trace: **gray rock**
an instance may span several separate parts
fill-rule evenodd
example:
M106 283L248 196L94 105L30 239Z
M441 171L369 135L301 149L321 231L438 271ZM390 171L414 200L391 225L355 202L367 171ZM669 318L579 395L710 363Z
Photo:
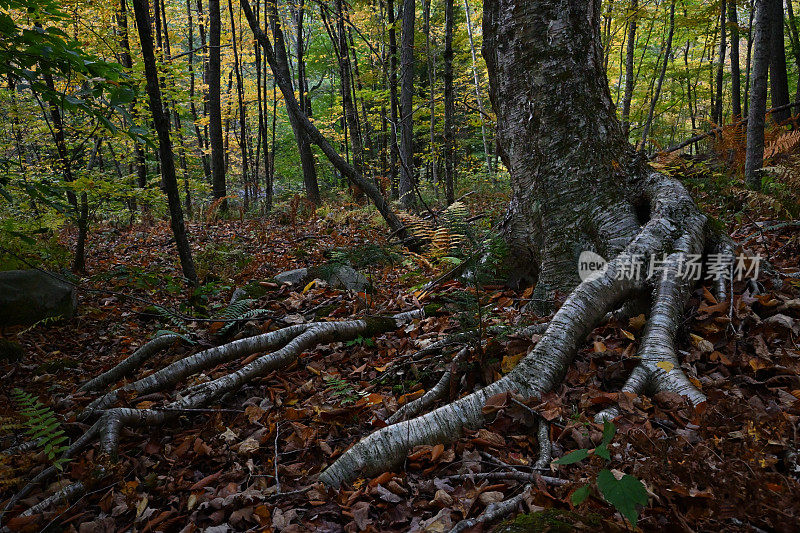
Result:
M75 287L47 273L37 270L13 270L0 273L0 326L21 325L30 325L49 317L59 317L67 319L75 315L77 308L77 300Z
M279 283L293 284L298 284L305 280L308 275L308 268L300 268L297 269L286 271L276 275L274 279Z
M334 288L350 290L357 292L364 292L370 289L370 284L365 276L351 267L346 265L332 265L326 278L322 278Z
M236 288L233 293L229 303L230 306L240 300L248 298L248 293L244 290L240 288Z
M281 283L286 283L294 285L298 285L312 279L316 278L321 279L329 284L333 288L344 290L351 290L357 292L363 292L371 290L371 286L368 280L364 275L347 265L335 263L331 263L309 269L303 268L283 272L275 276L275 281Z

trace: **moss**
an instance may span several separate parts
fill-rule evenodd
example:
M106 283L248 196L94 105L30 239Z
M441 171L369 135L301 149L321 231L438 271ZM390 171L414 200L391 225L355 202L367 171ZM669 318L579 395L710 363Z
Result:
M599 515L592 513L584 515L571 511L553 508L527 514L521 514L501 524L496 531L500 533L534 533L545 532L564 533L573 531L577 529L596 528L601 525L601 519Z
M39 365L36 370L37 373L45 373L52 374L68 368L76 368L77 364L71 358L58 358L45 362Z
M319 308L315 311L315 318L318 319L324 318L329 316L331 312L332 312L339 307L337 304L329 304L331 305L326 305Z
M432 302L427 304L423 307L424 312L426 317L430 317L437 316L442 308L441 304Z
M395 319L388 317L369 317L365 319L367 326L365 332L360 336L365 337L369 337L393 330L397 328L397 322Z
M24 350L20 344L0 337L0 361L14 362L20 360L24 354Z
M255 281L251 281L245 285L242 289L246 294L250 298L257 299L262 297L266 295L269 290L267 287L262 286L259 282Z

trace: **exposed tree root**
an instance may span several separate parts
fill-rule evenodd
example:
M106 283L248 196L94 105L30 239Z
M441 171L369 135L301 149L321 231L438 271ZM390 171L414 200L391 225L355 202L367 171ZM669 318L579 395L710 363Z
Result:
M489 504L481 515L475 518L460 520L450 531L450 533L459 533L485 523L494 521L513 513L524 500L525 496L531 489L533 485L527 484L520 493L513 497L502 501Z
M112 457L116 455L122 429L164 424L183 413L199 409L238 389L252 380L289 365L306 350L325 343L351 340L359 336L371 336L395 329L412 320L424 316L424 310L414 310L389 317L378 317L338 322L321 322L292 326L254 337L239 340L186 357L148 376L107 394L92 402L83 414L84 418L91 416L98 417L93 426L65 451L64 456L70 457L97 439L102 453ZM188 387L177 393L177 399L160 408L138 409L123 407L110 407L118 400L120 391L143 394L164 390L175 383L204 370L235 359L271 349L275 351L257 357L237 370L213 380ZM49 497L26 511L26 515L37 514L53 504L83 493L83 483L76 483ZM52 465L40 473L7 503L4 512L8 511L21 499L25 497L38 485L58 472ZM168 341L154 342L158 337L137 351L136 363L141 364L147 359L141 352L154 353ZM106 383L116 381L120 366L131 372L135 365L126 363L130 357L105 374Z
M138 349L131 355L109 370L85 383L80 387L79 391L95 391L100 390L121 379L131 372L137 370L143 364L161 350L166 348L178 341L183 340L182 336L169 334L157 337L149 341Z
M606 269L580 283L556 313L536 347L507 375L482 389L419 417L380 429L355 444L320 474L320 480L331 486L337 486L358 476L369 476L388 469L402 461L415 445L449 442L457 438L465 428L475 429L484 423L482 409L488 398L499 393L514 391L526 398L539 398L559 385L578 349L588 334L607 314L647 289L654 290L650 319L644 333L640 353L642 360L625 387L641 392L650 383L655 390L670 390L688 397L696 406L706 399L691 383L680 368L674 346L674 339L691 285L691 277L685 276L678 280L675 272L679 258L702 253L705 248L707 232L706 220L680 182L651 171L638 185L650 210L649 219L618 255L609 262ZM645 266L652 257L659 261L662 271L649 278L623 275L631 265L644 260Z
M391 425L408 418L415 416L442 398L447 395L451 379L458 365L468 352L468 348L465 347L455 356L447 369L436 384L422 396L410 402L403 406L386 420L387 424Z

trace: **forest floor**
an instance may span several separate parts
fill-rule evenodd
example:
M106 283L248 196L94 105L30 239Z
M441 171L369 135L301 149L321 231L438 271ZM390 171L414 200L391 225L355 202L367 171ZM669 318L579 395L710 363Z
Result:
M436 357L412 361L409 356L445 335L460 331L465 311L447 303L441 314L374 338L327 344L306 352L290 367L273 372L202 412L192 412L167 425L123 432L119 457L101 480L93 476L98 451L91 448L65 464L59 484L82 479L90 488L84 496L45 515L8 521L12 530L40 530L44 524L66 531L222 531L273 528L280 531L447 531L460 520L480 514L488 505L519 493L526 483L500 474L490 480L458 475L491 472L530 472L539 448L525 410L508 397L495 406L491 423L447 446L419 446L393 471L331 491L315 481L320 471L357 440L382 425L390 414L434 385L448 362ZM600 443L602 427L592 422L594 413L616 401L623 407L608 462L596 456L574 465L553 467L547 475L567 481L559 486L536 476L518 516L500 526L506 531L629 530L630 526L594 491L585 503L573 507L570 495L605 467L632 475L643 481L651 498L637 525L643 530L728 531L797 531L800 527L800 478L798 422L800 415L800 301L796 285L755 295L742 283L736 284L732 310L701 287L693 294L679 343L684 368L709 398L704 411L696 412L678 396L634 397L616 393L633 366L643 317L597 327L578 354L564 382L536 408L550 420L555 456ZM270 331L288 323L394 313L432 301L457 302L469 288L450 280L423 298L416 286L437 274L431 259L376 245L375 235L386 233L371 212L341 204L318 216L292 210L261 220L194 222L187 224L204 287L198 296L213 317L223 311L235 288L254 283L264 289L256 305L276 319L254 319L225 338ZM138 377L203 347L220 344L224 323L172 319L124 293L176 310L187 298L176 268L175 250L165 221L127 227L95 226L89 246L88 277L82 284L99 292L81 291L79 316L67 322L5 332L25 349L20 362L1 361L0 423L22 422L19 406L10 399L10 386L19 386L53 408L72 440L89 427L75 417L93 396L74 393L83 382L118 363L162 329L177 331L196 340L197 346L175 345L152 359ZM538 340L511 336L494 337L470 350L449 390L453 398L505 374ZM344 252L372 282L373 293L347 293L319 283L294 287L269 282L278 272L328 262L333 248ZM757 215L738 226L734 236L787 272L796 269L800 246L797 229L764 230ZM490 284L471 294L484 304L481 325L528 323L543 320L520 310L529 294ZM6 499L49 461L43 452L0 459L0 497ZM169 395L162 393L123 400L140 409L157 405ZM42 487L5 518L43 499L48 487ZM211 379L243 364L236 360L206 372ZM503 209L501 200L491 205L470 205L472 212ZM0 439L3 449L20 441L11 431ZM177 310L185 316L197 312L189 307Z

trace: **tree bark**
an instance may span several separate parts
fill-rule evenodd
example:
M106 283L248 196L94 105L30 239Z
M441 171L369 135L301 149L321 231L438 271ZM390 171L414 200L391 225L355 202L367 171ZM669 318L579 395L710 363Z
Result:
M353 90L354 86L351 74L350 52L345 27L345 8L342 0L336 0L336 29L334 33L336 40L335 45L339 52L338 57L339 61L340 85L344 117L352 145L353 165L358 172L363 174L364 170L363 159L363 144L359 127L357 113L353 96Z
M640 361L621 390L636 393L671 391L686 397L696 406L706 399L681 370L674 344L684 306L694 284L677 275L681 254L700 254L705 248L709 227L684 187L678 182L649 168L626 140L609 93L600 38L601 0L487 0L484 4L484 53L490 78L490 96L497 115L501 155L511 174L512 198L503 228L514 258L526 260L528 275L534 268L538 283L569 291L569 295L554 316L536 346L509 374L488 386L416 418L382 428L355 444L319 475L322 482L335 487L358 476L368 477L402 462L413 446L453 441L466 428L477 428L484 422L482 410L488 398L511 390L532 401L558 386L578 348L607 312L635 299L636 294L651 294L650 319L643 332L638 355ZM620 275L622 266L637 256L664 258L664 274L645 279ZM612 259L604 272L579 282L576 269L580 250L593 250ZM612 411L601 411L596 419L613 418ZM668 360L670 371L661 367Z
M209 0L208 5L209 29L209 44L207 77L208 93L209 141L211 152L210 163L212 175L212 191L214 199L222 199L227 196L226 185L225 153L223 139L221 100L221 17L219 0ZM224 211L227 207L227 200L221 200L220 209Z
M192 285L198 284L190 247L186 233L175 171L174 158L170 136L170 121L163 108L150 24L148 0L133 0L134 9L140 40L145 71L147 92L151 111L158 138L160 159L163 185L167 196L172 229L178 251L183 274Z
M727 43L726 12L726 0L720 0L720 41L717 72L716 77L716 95L713 121L720 126L723 122L723 84L725 60Z
M415 204L413 192L414 182L414 151L413 118L414 72L414 44L415 0L403 0L402 32L401 37L401 58L400 62L401 76L400 111L400 127L401 135L400 150L401 166L399 187L400 203L407 209L412 209Z
M629 25L628 29L625 68L625 87L624 92L621 118L622 122L623 133L627 137L630 131L630 110L635 80L634 79L634 60L638 14L638 0L632 0Z
M674 22L675 0L671 1L669 15L669 26L667 38L665 45L665 51L660 73L658 79L655 90L651 99L649 112L643 128L642 138L639 145L640 150L645 150L657 103L659 99L672 49L672 42L675 26Z
M320 205L322 202L319 191L315 159L311 147L311 142L301 123L303 119L298 115L303 112L298 103L297 112L287 107L287 114L295 136L300 159L304 185L307 199L315 205ZM280 69L280 74L288 85L287 89L294 93L291 71L283 32L275 3L269 2L269 21L274 37L274 55L277 61L276 66L273 67L273 75L276 75L275 68Z
M453 47L454 11L454 0L445 0L445 34L444 67L444 149L445 171L445 186L446 200L448 205L455 201L454 187L455 181L455 153L454 120Z
M187 25L189 53L187 60L187 67L190 75L189 98L190 111L192 116L196 139L197 137L198 148L205 176L207 182L211 182L212 177L209 158L205 150L205 142L199 125L197 124L199 119L197 110L194 99L195 93L194 45L194 29L191 4L190 0L186 0ZM120 0L124 3L126 0Z
M391 118L390 122L391 130L389 145L390 145L390 168L391 188L393 192L393 197L397 198L399 195L398 189L399 185L398 164L399 147L398 140L398 116L399 110L397 72L397 50L396 27L395 9L393 0L387 0L387 12L389 28L388 34L389 44L389 73L388 78L389 84L390 108Z
M480 88L480 80L477 65L477 57L475 49L471 18L471 9L469 4L469 0L464 0L465 15L472 62L472 70L477 104L481 122L481 131L487 170L490 174L493 174L493 169L491 163L489 147L486 131L486 113L483 105L483 101Z
M239 118L239 141L241 153L242 177L243 183L246 191L248 190L251 182L248 153L247 148L248 144L247 135L246 105L244 99L244 87L238 48L237 37L234 16L233 4L232 0L228 0L229 13L231 22L231 33L234 56L234 70L236 78Z
M792 0L787 0L786 4L790 33L789 32L792 48L792 52L798 72L800 73L800 36L794 17ZM795 102L800 101L800 74L798 74L795 97Z
M731 87L732 121L736 122L741 119L742 115L741 100L741 84L740 61L739 51L740 41L738 21L737 4L736 0L728 0L728 21L731 33L730 38Z
M754 6L756 10L753 26L754 35L753 40L753 60L749 110L748 117L745 171L745 180L748 186L756 191L761 189L761 175L760 170L763 165L765 120L767 93L767 80L770 63L771 31L773 27L771 23L771 0L756 0Z
M375 184L367 180L342 158L333 148L324 136L308 119L302 112L292 90L291 81L287 76L288 66L280 61L272 46L268 37L260 27L250 5L249 0L241 0L241 4L250 27L265 53L267 61L271 68L275 82L281 90L290 113L294 113L299 120L299 124L307 134L310 140L316 144L334 166L338 170L354 185L359 187L373 203L390 228L401 240L406 240L407 232ZM276 38L281 37L281 32L277 31Z
M790 99L788 87L788 78L786 64L784 34L784 13L782 0L770 0L770 58L769 71L771 107L775 108L790 103ZM791 110L787 109L773 114L772 118L777 124L791 117Z

